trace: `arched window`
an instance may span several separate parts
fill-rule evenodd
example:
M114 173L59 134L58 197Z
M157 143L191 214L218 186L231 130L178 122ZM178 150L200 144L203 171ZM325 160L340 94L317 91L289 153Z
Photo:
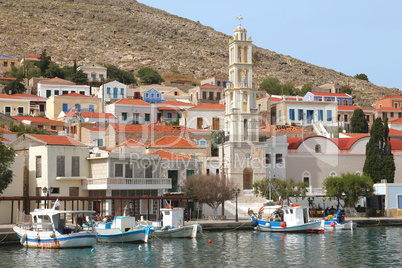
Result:
M329 173L329 176L332 177L336 177L337 175L338 174L334 171L333 171Z
M354 172L355 174L362 175L362 172L358 170Z
M316 144L315 148L315 152L317 153L321 153L321 145L317 144Z
M253 189L253 170L250 168L245 168L243 171L243 188L244 190L249 189Z
M309 184L307 185L311 187L311 173L307 171L304 171L302 174L302 180L303 182Z

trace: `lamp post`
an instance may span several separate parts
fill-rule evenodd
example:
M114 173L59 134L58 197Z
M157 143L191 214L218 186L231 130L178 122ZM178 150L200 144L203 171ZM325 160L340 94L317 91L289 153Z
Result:
M47 198L47 203L45 200L45 208L48 208L49 201L49 197L53 190L53 187L48 187L50 188L44 187L42 189L43 194L46 194Z
M325 205L326 197L323 197L323 212L324 218L326 216L325 209Z
M240 189L238 188L237 190L235 189L232 190L233 194L235 194L236 200L236 212L235 221L238 222L238 204L237 199L239 192L240 194Z

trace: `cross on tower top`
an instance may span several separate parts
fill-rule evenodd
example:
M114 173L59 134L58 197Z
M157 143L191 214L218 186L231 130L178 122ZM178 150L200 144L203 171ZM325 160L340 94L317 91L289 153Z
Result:
M239 27L241 27L241 20L243 20L243 17L240 15L235 19L239 20Z

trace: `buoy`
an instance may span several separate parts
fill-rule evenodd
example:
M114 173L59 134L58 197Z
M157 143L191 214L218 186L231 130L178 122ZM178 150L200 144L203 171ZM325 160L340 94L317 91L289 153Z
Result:
M335 223L333 222L329 225L332 227L336 226L335 225Z
M55 238L56 236L54 230L50 235L51 238Z
M300 205L298 204L293 204L290 206L294 207L298 207Z
M286 227L286 223L285 222L281 222L280 225L280 227L285 228Z
M39 234L35 236L34 239L38 241L40 240L40 238Z
M210 240L207 242L212 243L212 240Z
M92 247L91 252L94 252L95 250L95 248L93 248Z

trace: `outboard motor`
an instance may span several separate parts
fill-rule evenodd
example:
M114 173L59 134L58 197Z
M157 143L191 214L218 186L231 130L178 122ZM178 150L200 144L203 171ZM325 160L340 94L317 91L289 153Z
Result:
M258 226L258 221L259 220L255 219L251 221L251 226L255 228L256 227Z

